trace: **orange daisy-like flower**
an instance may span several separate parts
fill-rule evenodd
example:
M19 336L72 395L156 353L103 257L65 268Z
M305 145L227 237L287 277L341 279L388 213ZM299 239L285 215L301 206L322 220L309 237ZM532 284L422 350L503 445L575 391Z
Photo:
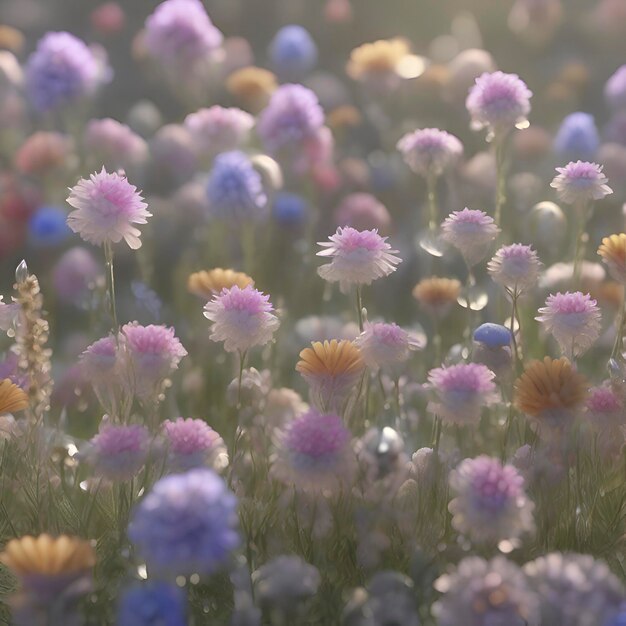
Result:
M10 379L5 379L0 381L0 415L7 413L11 413L22 410L28 407L28 395L19 387L12 383Z
M405 40L398 38L387 40L379 40L372 43L366 43L352 50L347 67L347 72L350 77L356 80L360 80L373 75L396 73L401 61L410 54L409 46Z
M228 92L257 111L266 105L270 95L276 90L278 83L275 75L271 72L265 69L252 66L248 66L235 71L227 78L226 85Z
M50 577L79 575L91 569L95 564L95 554L90 542L74 537L63 535L55 538L47 534L42 534L37 537L27 536L11 540L0 555L0 561L15 573L19 578L40 577Z
M412 293L414 298L431 314L439 316L445 315L454 304L456 304L461 291L461 282L455 279L435 277L430 277L422 280L415 286Z
M587 394L588 386L586 378L575 370L571 362L563 357L557 360L546 357L541 361L537 360L531 361L526 367L523 374L518 378L515 384L515 395L514 399L516 407L530 418L549 428L556 429L560 428L583 407Z
M254 286L254 280L249 276L242 272L237 272L231 269L216 268L208 271L200 271L191 274L188 279L188 291L193 294L207 300L211 299L215 295L220 293L224 289L229 289L237 285L241 290L249 285Z
M365 368L365 364L358 348L350 340L313 342L310 347L300 351L300 361L296 364L296 369L308 383L314 396L323 410L337 408L336 403L345 397L362 374Z
M612 235L603 239L601 245L598 250L598 254L602 257L603 261L608 267L610 273L613 278L623 284L626 284L626 234L621 233Z

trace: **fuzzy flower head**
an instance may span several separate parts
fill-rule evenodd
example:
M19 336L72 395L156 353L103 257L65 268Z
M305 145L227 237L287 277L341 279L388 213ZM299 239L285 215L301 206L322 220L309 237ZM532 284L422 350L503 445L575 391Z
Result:
M271 154L276 154L284 150L294 149L299 150L309 141L316 138L324 123L324 114L317 97L313 91L299 84L287 84L281 86L274 92L268 105L260 115L257 126L257 130L265 148Z
M207 465L218 471L228 463L228 459L224 442L218 433L213 430L207 423L200 419L178 417L175 421L167 420L162 424L162 431L167 443L170 464L175 468L182 471L200 466Z
M343 292L347 291L351 285L369 285L372 281L390 274L394 272L401 259L395 255L398 250L393 250L385 237L381 237L376 230L359 231L350 227L339 227L334 235L329 236L329 242L317 242L323 249L316 256L329 257L331 262L318 268L318 274L325 280L332 282L339 282Z
M133 377L136 393L142 399L147 399L159 393L162 382L176 370L182 358L188 354L175 334L175 330L162 325L153 325L143 326L133 322L122 327L122 336Z
M91 439L85 452L80 455L93 469L95 475L110 481L127 481L135 477L146 461L150 445L150 436L148 431L144 426L136 425L123 426L105 425L100 430L98 434Z
M515 564L500 556L488 561L476 556L463 558L455 570L438 578L434 584L435 589L444 595L433 605L433 613L437 618L439 626L518 626L539 626L539 603L536 594L531 590L521 569Z
M619 611L620 605L624 598L624 587L603 561L596 560L590 555L553 552L526 564L523 568L531 586L541 598L541 624L559 624L575 626L602 626L610 621Z
M590 295L579 292L566 292L548 296L545 307L539 308L540 315L535 319L542 323L546 331L555 337L564 355L570 358L575 358L585 353L596 341L600 335L601 325L601 315L596 301L592 299Z
M83 146L91 162L96 161L111 169L125 168L131 168L145 162L148 156L148 146L145 140L126 125L111 118L93 119L88 122L83 133Z
M104 76L101 65L95 55L82 40L67 32L49 32L38 42L37 47L27 61L25 71L25 85L28 98L34 108L40 112L52 111L66 105L74 103L92 94L103 80Z
M94 383L100 383L106 380L113 379L118 373L117 367L118 363L117 343L114 336L110 335L93 342L81 355L80 360L80 364L83 369L86 378Z
M433 276L422 280L415 286L412 292L413 296L420 305L433 316L444 317L457 302L461 291L461 283L457 279L443 278Z
M363 83L376 91L395 88L399 85L403 62L410 56L410 49L407 41L401 38L395 38L387 40L379 40L359 46L351 51L349 61L346 68L347 74L353 79Z
M62 302L70 302L77 305L85 304L90 291L96 284L102 275L102 266L95 259L90 251L77 245L64 252L52 269L52 280L56 294Z
M238 531L237 499L218 475L209 469L201 468L163 478L158 481L135 509L128 530L128 537L154 576L172 575L211 574L222 567L230 557L231 552L239 547L240 539Z
M226 108L216 105L209 108L204 108L187 116L184 121L184 125L191 134L199 154L211 158L220 153L239 149L247 140L254 123L254 119L249 113L237 108Z
M563 121L558 131L554 141L554 148L557 155L566 158L581 158L585 159L594 157L600 145L600 140L594 117L588 113L576 112L567 116Z
M524 490L524 479L513 465L502 465L499 460L484 455L473 459L467 459L461 462L458 467L450 472L449 483L456 496L449 504L449 509L453 516L452 525L460 533L476 542L495 544L504 540L517 540L520 536L534 530L533 512L534 505L527 497Z
M121 597L117 617L117 626L153 626L158 623L167 626L183 626L187 623L185 595L183 590L173 584L161 581L151 581L146 583L135 585L125 590Z
M264 345L270 341L279 324L279 320L273 313L273 307L269 300L269 295L265 295L249 285L242 289L235 285L229 289L225 289L204 306L204 316L213 322L210 339L217 342L223 341L225 350L229 352L238 351L242 353L255 346Z
M541 263L536 252L530 246L517 243L503 246L495 254L487 266L488 271L494 281L506 289L518 294L529 290L537 284L541 267Z
M590 388L586 403L587 411L586 415L589 420L598 430L609 429L617 429L622 426L626 425L626 409L623 396L607 384Z
M474 424L478 422L483 408L492 404L498 400L498 396L494 382L495 374L484 365L475 363L463 363L452 366L437 368L430 371L428 377L429 384L434 393L435 397L428 405L428 410L437 415L445 421L460 424Z
M492 218L482 211L466 208L461 211L452 212L445 220L442 225L442 238L460 252L469 266L475 266L486 254L490 243L496 238L500 231Z
M253 220L261 220L268 216L268 200L263 187L261 175L255 168L247 155L239 151L233 151L219 154L215 159L209 177L206 190L210 214L215 217L232 221Z
M570 361L563 357L557 360L546 357L542 361L536 360L529 363L515 384L514 400L516 407L530 419L538 424L546 435L559 435L583 408L587 395L587 380L575 370Z
M300 361L296 364L296 369L310 386L312 398L316 404L322 407L336 408L352 389L362 375L366 365L359 350L353 342L347 340L333 341L313 342L310 347L300 351Z
M588 202L592 200L599 200L614 192L607 184L608 180L602 171L603 167L595 163L579 161L571 162L565 166L556 168L558 174L549 185L555 189L560 200L569 204L574 204L580 202Z
M467 97L466 105L471 117L471 125L474 130L479 130L486 127L495 135L507 132L520 125L527 125L527 118L530 112L530 100L532 93L518 76L514 74L506 74L500 71L490 73L484 73L477 78Z
M418 129L402 137L397 144L397 148L401 153L406 163L414 172L426 177L440 175L458 162L463 153L463 147L459 139L453 135L445 131L433 128Z
M229 269L216 268L211 270L192 273L188 279L188 291L193 294L205 300L209 300L220 293L225 289L229 289L235 285L242 289L249 285L254 286L254 280L246 274Z
M70 229L78 234L86 241L95 245L102 245L106 243L117 243L124 239L131 249L135 250L141 247L140 232L133 224L147 224L147 218L153 215L147 211L147 205L135 187L129 183L125 177L115 173L109 174L103 167L101 172L92 174L89 179L81 179L71 190L67 201L75 210L70 213L67 219Z
M211 61L221 49L224 35L213 25L200 0L164 0L147 19L145 25L145 43L151 55L166 67L176 71L185 72L204 62Z
M309 32L300 25L286 25L278 31L271 42L268 50L272 67L282 79L297 80L309 73L316 65L318 57L317 45Z
M366 323L364 330L355 341L367 366L374 369L396 365L409 359L411 351L419 349L423 345L417 338L394 323Z
M607 266L612 277L623 285L626 285L626 234L620 233L603 238L602 243L598 250L598 255L600 255L603 261Z
M347 195L341 202L334 212L335 224L338 226L350 226L358 230L377 229L382 233L388 232L392 221L391 217L387 208L374 196L368 193L356 192Z
M313 409L289 422L285 428L276 435L276 451L272 463L272 474L277 480L308 492L335 492L348 485L354 480L356 468L355 456L350 444L351 438L350 432L344 427L341 417L334 415L324 415Z

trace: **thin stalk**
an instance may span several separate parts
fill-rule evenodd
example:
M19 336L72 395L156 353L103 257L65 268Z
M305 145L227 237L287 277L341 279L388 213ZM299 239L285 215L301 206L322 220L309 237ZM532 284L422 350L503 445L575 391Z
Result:
M356 296L357 316L359 327L360 332L363 332L364 325L363 324L363 319L362 308L363 310L362 302L361 285L357 283L356 290Z
M247 351L238 351L239 357L239 365L238 382L237 405L237 409L241 409L241 397L242 379L244 367Z
M506 193L505 156L505 137L499 136L494 139L495 149L496 171L497 183L496 187L495 210L494 220L496 225L500 226L502 219L503 208L506 202Z
M579 207L578 224L578 230L575 247L573 263L573 284L575 289L578 286L580 279L582 267L582 262L584 258L586 250L586 245L588 238L586 230L590 212L589 207L586 202Z
M610 359L615 359L619 354L623 344L624 331L626 327L626 288L625 288L620 309L619 318L616 329L616 335L615 340L611 354Z
M436 187L437 177L431 173L426 178L429 213L429 222L428 227L432 234L436 231L438 223L438 212L436 196Z
M116 337L116 339L119 328L116 305L114 269L113 260L113 249L111 241L105 241L104 246L105 262L106 266L107 292L109 303L110 314L113 322L113 331Z

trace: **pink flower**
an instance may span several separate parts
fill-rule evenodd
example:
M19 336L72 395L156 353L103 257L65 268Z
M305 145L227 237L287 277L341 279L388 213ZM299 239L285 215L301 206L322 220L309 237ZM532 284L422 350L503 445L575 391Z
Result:
M140 231L131 224L146 224L151 214L147 210L147 205L134 186L129 183L126 178L116 173L109 174L103 167L100 173L92 174L89 180L81 179L72 189L67 201L75 210L70 213L67 220L70 229L79 234L85 241L98 245L106 243L117 243L124 239L131 249L141 248Z
M391 366L401 363L409 359L410 352L422 348L422 343L417 338L394 323L366 323L364 330L356 339L354 343L358 347L365 362L370 368L376 369L380 367Z
M620 432L626 425L626 410L624 399L608 384L590 388L586 404L587 408L587 417L594 427L600 434L600 439L607 442L613 439L613 450L617 445L617 452L624 445L626 433Z
M603 167L595 163L579 161L571 162L564 167L555 168L558 174L551 183L551 187L557 190L558 197L566 203L573 204L579 201L586 202L592 200L599 200L612 193L612 189L607 185L608 179L602 172Z
M359 231L351 227L339 228L336 233L329 237L330 242L317 242L325 249L317 253L318 256L331 257L331 262L318 268L318 274L325 280L332 282L340 282L341 291L347 291L351 285L369 284L374 280L387 276L395 271L396 267L402 260L394 254L398 251L393 250L385 237L381 237L376 230Z
M564 355L571 359L581 355L589 349L599 337L601 328L601 315L596 301L592 299L590 295L579 292L559 293L555 295L549 295L546 301L546 306L538 309L539 315L535 319L543 324L546 331L552 334L559 344Z
M359 230L376 229L382 232L388 231L391 224L391 217L387 209L377 198L370 194L366 193L351 193L345 197L335 211L334 217L337 226L349 226Z
M402 137L397 144L397 148L401 153L408 166L415 172L425 177L432 176L438 176L458 162L463 153L463 146L458 138L445 131L433 128L425 128L416 130Z
M521 244L511 244L500 248L488 264L487 269L493 280L502 286L518 294L535 286L538 280L541 264L535 251L529 246Z
M269 295L265 295L250 285L241 290L237 285L224 290L205 306L204 316L213 322L210 338L215 342L224 341L224 349L229 352L238 351L242 353L257 345L264 345L272 339L273 334L279 325L279 319L272 313L273 307L269 300Z
M427 379L436 397L428 403L428 410L437 415L444 421L461 424L474 424L478 422L483 408L492 404L499 400L494 380L495 374L484 365L473 363L452 365L454 366L437 368L430 371Z
M200 419L185 418L179 417L175 421L167 420L162 424L162 430L167 442L170 463L175 469L185 471L194 467L207 465L216 470L223 469L228 463L228 458L224 442L218 433L213 430L207 423Z
M445 220L442 225L442 238L460 251L466 262L470 267L476 264L486 255L489 245L496 237L500 231L492 218L482 211L466 208L461 211L452 212Z
M146 141L126 125L112 118L92 119L86 125L83 136L83 146L92 164L96 159L110 169L127 168L143 163L148 158L148 147Z

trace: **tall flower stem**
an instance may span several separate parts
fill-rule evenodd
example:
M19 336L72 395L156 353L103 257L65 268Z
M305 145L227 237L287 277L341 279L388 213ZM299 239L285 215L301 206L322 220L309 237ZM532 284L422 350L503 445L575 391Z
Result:
M114 268L113 259L114 256L112 244L109 240L104 243L104 249L106 269L107 294L110 313L113 324L113 332L116 337L116 339L119 328L116 305Z
M576 240L573 263L573 284L575 289L579 285L582 268L582 262L585 256L586 246L588 240L588 236L586 229L590 213L590 206L585 202L579 207L578 214L578 230Z
M510 330L513 349L514 353L516 369L521 363L521 357L516 337L515 329L516 321L519 323L518 316L518 304L519 292L516 286L513 290L508 292L511 298L512 308L511 307Z
M436 196L436 188L437 178L434 174L430 173L426 178L428 204L429 210L429 221L428 228L432 234L436 231L438 223L438 210Z
M357 283L356 290L356 298L357 316L359 327L360 332L363 332L364 324L363 326L362 300L361 285Z
M626 288L625 286L620 309L619 316L616 328L616 335L615 340L611 354L610 359L616 359L623 345L623 339L626 326Z
M238 387L237 398L237 409L241 408L241 399L242 379L245 362L247 351L238 351L239 357Z
M506 182L505 159L505 152L506 136L495 135L494 141L496 168L496 188L495 209L494 220L496 225L500 226L502 222L502 218L503 208L506 202Z

